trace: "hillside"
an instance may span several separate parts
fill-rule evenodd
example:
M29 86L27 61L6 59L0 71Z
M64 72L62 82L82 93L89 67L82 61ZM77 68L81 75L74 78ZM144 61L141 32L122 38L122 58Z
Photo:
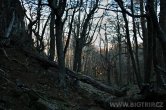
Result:
M25 55L25 53L17 49L13 48L6 48L2 49L1 47L0 54L1 52L0 57L1 58L0 65L0 76L1 74L0 81L0 109L3 110L104 110L96 104L93 100L84 96L78 91L72 87L73 86L68 85L69 87L65 94L63 90L58 87L58 83L57 78L58 69L52 67L48 68L40 62L35 59L32 58Z

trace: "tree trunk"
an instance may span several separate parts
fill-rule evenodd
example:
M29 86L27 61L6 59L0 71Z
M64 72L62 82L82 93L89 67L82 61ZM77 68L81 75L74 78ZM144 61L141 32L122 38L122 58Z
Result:
M127 76L128 74L127 79L128 84L132 84L134 79L132 81L132 75L133 75L131 71L130 60L130 55L128 51L127 52L127 68L126 66L127 70Z
M160 16L159 16L159 23L164 33L166 34L166 0L160 0ZM162 59L163 58L162 54L159 54L160 56L158 58L160 58L160 61L163 62ZM161 63L162 66L161 67L166 68L166 62L165 62L165 66L163 66L163 64ZM158 51L160 50L160 53L161 53L161 50L160 49L161 47L160 46ZM166 57L166 56L165 56ZM166 59L166 58L165 59Z
M142 74L140 72L140 65L139 60L138 51L139 47L138 46L137 33L136 28L135 19L136 18L132 17L133 29L133 35L134 33L133 37L134 35L135 49L135 56L137 68L138 74ZM134 5L133 0L131 0L131 11L134 16Z
M132 48L130 38L129 30L128 21L126 16L126 12L122 11L122 14L125 22L125 26L126 30L125 29L126 33L127 45L128 49L131 59L133 67L136 77L138 85L141 90L142 87L142 80L141 76L138 71L135 59L134 57ZM118 4L122 10L124 9L123 2L116 0L115 0Z
M160 20L160 25L163 31L166 32L166 0L160 0L160 15L159 22Z
M162 28L161 27L158 21L158 19L154 9L154 5L152 3L155 1L147 0L147 10L149 18L152 18L150 19L154 22L151 23L153 23L153 27L156 28L153 30L157 32L157 38L159 39L162 49L164 58L164 62L166 65L166 35Z
M152 72L153 66L152 62L153 64L153 36L154 38L153 31L154 31L153 26L153 22L150 16L148 16L147 19L147 25L148 31L148 35L147 44L148 42L147 47L147 56L148 56L145 64L146 66L145 72L144 75L145 75L144 78L144 82L145 84L149 84L150 83L150 79ZM151 7L154 7L153 3L151 1L146 3L148 4L146 5L151 5Z
M93 6L92 11L91 9L87 15L87 16L83 21L85 22L83 22L81 27L80 25L80 20L81 16L80 18L81 12L81 5L83 4L80 4L79 11L78 19L79 23L77 25L77 33L76 31L77 35L75 36L76 42L75 50L74 54L73 69L75 71L80 72L81 70L81 57L83 48L93 40L88 41L88 37L87 32L90 22L91 18L94 14L98 6L98 4L99 0L95 0L95 4ZM81 29L81 33L80 31ZM89 39L91 39L90 37Z
M54 31L55 19L55 15L52 9L51 11L51 15L50 28L50 54L49 52L50 56L49 54L49 59L53 61L55 56L55 36Z
M154 58L155 61L154 66L160 66L162 68L166 68L166 64L164 64L164 57L162 48L158 39L156 42L156 47L155 51L156 50ZM165 11L166 9L165 4L166 6L166 1L164 0L160 0L160 13L159 20L159 24L163 30L165 34L166 32L166 25L165 27L166 23L166 19L165 21L166 17L166 11ZM156 72L156 76L157 88L163 87L162 86L162 81L163 83L162 78L162 71L157 70ZM157 6L156 4L156 8L157 10Z
M31 47L32 43L32 40L25 30L24 18L25 14L24 9L21 5L20 1L18 0L0 0L0 45L3 46L10 46L8 45L12 44L12 46L29 47Z
M81 64L82 50L83 48L81 39L76 39L76 44L74 53L74 57L73 68L74 71L79 72L81 71Z
M74 9L72 16L70 25L69 26L69 31L67 39L66 44L64 48L64 57L66 55L67 51L67 49L69 46L71 36L73 23L74 19L74 17L76 9ZM70 23L70 20L69 21Z
M124 18L125 23L126 33L127 45L128 49L131 59L134 71L134 72L136 76L137 82L140 89L142 88L142 80L141 76L138 72L135 59L133 53L131 44L129 31L128 22L127 18L125 13L122 13Z
M147 41L147 37L148 35L147 34L146 21L145 17L141 17L140 21L141 19L141 23L142 32L143 40L143 53L144 57L143 55L144 59L144 72L145 74L145 70L147 69L146 61L147 63L147 53L148 55L147 50L147 45L148 45ZM140 0L140 10L142 16L144 13L144 5L143 0Z
M121 40L120 27L119 16L117 12L117 30L118 36L117 34L118 40L118 45L119 57L118 55L119 59L118 58L119 62L119 67L118 65L119 69L119 78L117 79L119 79L118 83L120 87L122 83L122 54L121 56L122 51L122 47L121 42L122 44Z
M57 16L56 20L55 24L56 22L56 47L58 60L59 72L59 76L60 86L65 88L66 87L65 76L66 71L65 68L65 60L63 48L62 34L63 32L63 25L61 17L59 17Z

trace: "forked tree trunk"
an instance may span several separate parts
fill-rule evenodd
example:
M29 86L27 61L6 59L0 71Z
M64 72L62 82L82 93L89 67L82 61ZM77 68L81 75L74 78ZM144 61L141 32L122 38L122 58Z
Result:
M65 61L64 52L63 41L62 37L63 39L63 28L64 22L62 21L62 17L64 13L67 2L67 0L63 0L59 1L55 0L48 0L48 3L50 4L48 4L52 10L53 14L53 17L55 14L56 18L55 22L56 28L56 34L55 32L56 40L55 38L56 42L56 46L58 61L59 72L59 76L60 86L64 89L66 89L66 85L65 74L66 73L65 66ZM54 31L53 29L52 31ZM54 48L55 50L55 47Z
M82 22L82 25L80 29L80 24L78 24L77 29L77 36L74 37L76 37L75 40L76 38L76 43L74 55L73 68L74 71L80 72L81 70L81 64L82 62L81 57L83 48L93 40L90 38L89 39L91 39L89 43L86 42L88 42L88 37L87 32L90 22L91 18L94 14L98 6L99 0L95 0L96 3L94 5L92 9L87 15L86 19L85 17L83 24ZM80 23L80 16L81 12L80 11L82 10L79 10L79 12L78 19ZM82 3L81 3L79 8L81 7ZM80 31L81 29L81 33Z

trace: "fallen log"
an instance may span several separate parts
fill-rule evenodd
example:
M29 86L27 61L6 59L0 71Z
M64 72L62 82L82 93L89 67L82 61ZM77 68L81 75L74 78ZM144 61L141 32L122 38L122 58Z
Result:
M67 68L66 69L66 74L73 79L75 79L91 85L96 88L107 93L120 97L121 96L125 96L127 91L127 88L126 88L122 90L120 90L116 88L109 86L106 85L98 81L97 81L91 77L86 75L80 74L77 73ZM43 56L38 53L36 53L23 49L23 51L26 55L35 59L43 63L43 64L48 66L49 67L53 67L58 68L58 64L54 61L50 61L48 58Z
M100 90L111 94L117 96L125 96L127 91L127 88L126 88L122 90L120 90L114 87L108 86L98 81L97 81L91 77L86 75L80 74L78 72L78 74L68 69L67 68L67 72L66 72L70 77L74 77L75 79L91 85L96 88Z

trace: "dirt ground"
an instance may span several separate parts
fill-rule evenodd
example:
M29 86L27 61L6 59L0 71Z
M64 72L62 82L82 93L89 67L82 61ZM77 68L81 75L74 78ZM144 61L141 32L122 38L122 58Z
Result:
M47 66L36 60L32 58L27 56L22 52L18 49L12 48L3 48L5 49L0 49L0 110L105 110L102 108L91 99L89 97L85 97L85 95L78 94L81 93L75 89L68 83L67 82L68 88L65 93L58 85L58 70L55 68L47 68Z

